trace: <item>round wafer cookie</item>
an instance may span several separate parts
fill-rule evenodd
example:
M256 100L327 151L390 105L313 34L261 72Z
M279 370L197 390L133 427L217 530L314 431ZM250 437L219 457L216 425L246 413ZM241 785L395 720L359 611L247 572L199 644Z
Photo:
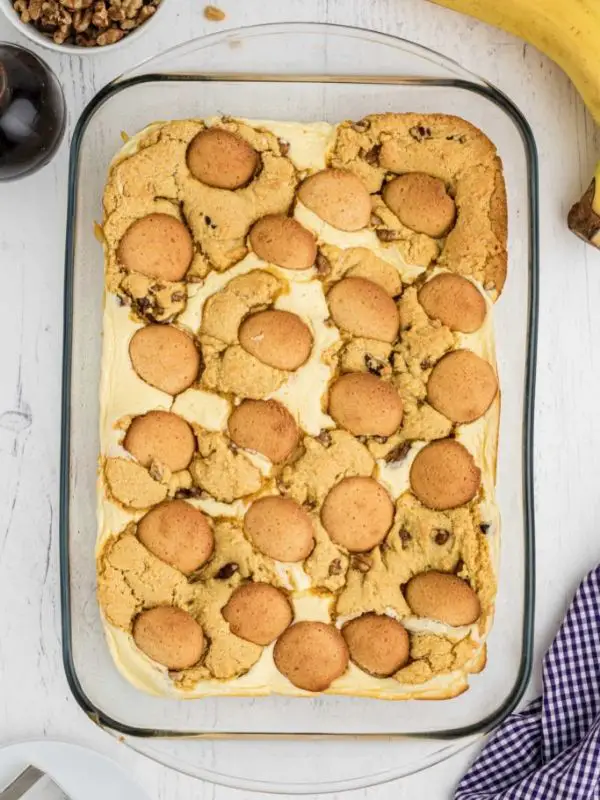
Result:
M324 691L339 677L346 671L349 657L347 646L343 637L335 626L317 621L301 621L290 626L276 642L274 650L274 661L277 668L292 684L301 689L313 692Z
M202 656L204 648L204 635L201 627L191 615L180 608L168 606L159 606L141 612L134 621L133 630L133 637L137 647L151 659L172 670L188 669L198 663Z
M137 220L128 227L119 244L117 251L117 259L125 270L139 273L146 276L172 282L180 281L184 278L191 263L194 251L192 236L186 226L174 216L160 213L153 213Z

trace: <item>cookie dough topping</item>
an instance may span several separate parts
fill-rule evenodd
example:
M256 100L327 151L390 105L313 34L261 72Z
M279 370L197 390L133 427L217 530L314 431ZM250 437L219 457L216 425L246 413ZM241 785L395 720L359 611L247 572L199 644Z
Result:
M382 485L371 477L347 477L332 488L326 498L321 511L321 520L332 541L352 552L366 552L382 542L392 525L394 514L394 507L391 499Z
M145 509L165 500L168 490L167 486L153 479L145 468L133 461L123 458L110 458L106 460L104 474L106 483L112 497L124 506L135 509Z
M174 282L182 280L186 274L192 261L194 250L192 237L186 226L174 216L161 213L153 213L137 220L128 227L119 244L117 252L118 261L126 271L139 273L148 277Z
M249 240L251 246L257 256L267 262L291 270L304 270L313 266L317 255L317 247L314 235L293 218L281 214L265 216L257 221L250 231Z
M172 670L180 670L192 667L201 659L204 649L204 635L201 627L189 613L177 607L160 606L142 612L136 619L133 626L133 638L139 649L156 662Z
M455 350L444 356L434 367L430 375L427 387L427 400L438 411L454 422L459 423L470 423L485 414L493 402L498 390L497 378L491 365L470 350Z
M467 333L475 332L480 328L486 317L486 303L484 297L472 282L462 276L450 273L443 273L435 276L422 285L418 293L418 301L430 318L437 319L451 330Z
M403 405L399 394L391 384L371 374L348 373L337 379L330 388L329 397L329 413L338 424L355 435L380 436L390 436L399 429L402 419Z
M229 624L231 632L243 639L258 645L266 646L280 636L291 623L293 618L293 612L287 596L280 590L270 584L257 582L244 584L236 589L223 609L223 616Z
M406 173L386 183L382 192L383 201L405 226L418 233L422 233L434 238L440 238L446 235L454 223L456 213L454 201L448 193L444 181L423 173Z
M346 277L333 286L327 296L327 301L333 321L338 327L354 336L378 340L393 343L397 336L399 325L398 309L392 297L378 284L361 277Z
M195 439L192 429L186 421L177 415L170 412L155 410L135 418L128 429L122 446L145 468L149 468L155 463L159 463L174 472L186 469L192 460L195 448Z
M210 524L202 512L183 500L174 500L161 504L150 511L137 524L137 535L140 542L153 554L185 575L190 575L202 566L212 555L214 547L214 538Z
M273 309L252 314L244 319L239 329L239 340L242 348L265 364L281 370L294 371L304 364L309 357L313 344L313 338L309 328L295 313Z
M359 178L349 171L338 169L326 169L306 178L298 190L298 196L302 203L323 220L334 227L349 232L361 230L369 225L371 211L371 202L369 193Z
M248 184L256 173L260 163L259 155L246 140L232 132L214 127L199 132L191 141L187 153L187 165L192 175L206 185L215 188L230 190L238 189Z
M314 546L314 532L309 514L297 503L291 499L278 496L267 496L254 501L246 513L244 520L244 531L257 549L265 555L282 562L301 562L309 556Z
M372 613L368 613L352 620L343 626L342 633L348 647L351 660L364 671L379 677L388 677L407 664L410 653L410 643L408 633L401 623L389 616Z
M280 403L274 400L245 400L234 410L229 419L228 424L229 433L233 442L242 448L260 453L275 463L280 463L286 460L296 447L299 439L299 430L294 419L286 408Z
M346 671L349 657L346 643L339 631L333 625L312 621L301 621L289 627L277 641L274 650L274 661L277 668L292 684L301 689L313 692L324 691L339 677Z
M480 602L478 596L468 583L454 574L444 573L432 570L418 574L409 581L405 590L406 599L413 613L418 616L433 619L454 626L468 625L477 621L481 612Z
M426 507L437 510L453 509L470 502L476 495L479 490L481 479L481 471L476 465L473 457L466 448L454 439L441 439L428 444L417 454L410 470L410 484L415 495Z
M199 351L191 337L183 331L172 325L151 324L138 329L129 343L129 354L133 368L139 377L150 385L172 395L178 394L186 390L196 381L201 365L201 359Z

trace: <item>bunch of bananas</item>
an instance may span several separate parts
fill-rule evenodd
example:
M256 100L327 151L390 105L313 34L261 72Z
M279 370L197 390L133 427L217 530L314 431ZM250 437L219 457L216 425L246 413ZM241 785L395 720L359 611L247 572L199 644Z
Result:
M573 82L596 122L600 123L600 0L432 0L439 5L461 12L500 28L525 40L543 52L563 69ZM568 223L572 231L589 243L600 248L600 162L589 188L569 212Z

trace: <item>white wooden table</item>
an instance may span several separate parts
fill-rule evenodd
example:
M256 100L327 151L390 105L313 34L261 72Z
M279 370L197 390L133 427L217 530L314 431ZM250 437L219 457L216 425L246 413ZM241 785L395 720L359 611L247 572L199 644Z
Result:
M207 23L202 14L203 0L172 0L160 24L129 48L89 58L38 51L56 71L65 89L69 112L68 135L56 159L38 174L16 183L0 185L0 412L20 411L0 420L0 744L45 735L84 743L112 756L128 769L155 800L242 797L241 793L187 779L141 758L93 726L71 698L61 664L57 541L63 267L67 182L67 143L76 120L85 104L106 82L147 56L192 37L224 27L288 20L346 23L397 34L441 51L495 83L519 105L533 128L540 155L541 235L541 303L536 426L537 598L534 692L539 685L539 664L581 576L600 558L600 498L598 468L600 455L600 254L576 240L566 229L565 218L569 206L587 184L600 151L600 139L592 121L565 75L541 54L508 35L420 0L221 0L228 15L225 23ZM366 798L448 798L474 753L470 751L410 779L360 792ZM28 44L1 18L0 38ZM1 425L4 419L23 428L18 436Z

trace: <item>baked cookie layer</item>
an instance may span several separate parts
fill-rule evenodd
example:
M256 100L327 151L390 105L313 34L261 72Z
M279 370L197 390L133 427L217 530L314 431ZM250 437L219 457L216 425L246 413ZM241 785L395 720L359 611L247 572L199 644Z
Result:
M468 674L482 670L494 606L499 523L494 491L499 412L492 315L506 278L506 206L501 164L489 139L465 120L443 115L383 114L336 126L217 118L153 124L129 140L112 162L104 196L103 236L106 268L101 404L101 457L98 493L98 595L109 646L120 671L141 690L174 697L330 693L393 699L453 697L468 688Z

